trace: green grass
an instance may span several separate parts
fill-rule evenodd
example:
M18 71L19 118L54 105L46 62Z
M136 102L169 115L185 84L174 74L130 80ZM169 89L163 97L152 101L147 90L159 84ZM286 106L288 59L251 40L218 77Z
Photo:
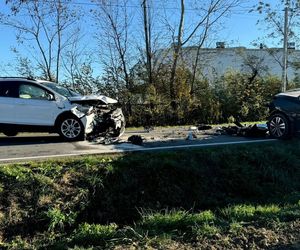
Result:
M108 241L113 239L116 237L118 225L114 224L105 225L93 224L84 223L79 225L77 229L75 229L73 235L71 236L71 240L72 244L79 245L105 245L107 240Z
M164 248L165 244L174 244L174 248L179 244L192 244L223 236L232 244L231 237L242 237L250 225L258 230L262 228L282 228L289 223L300 221L300 154L299 150L300 142L295 140L256 145L232 146L171 152L145 153L111 156L92 156L61 160L4 165L0 166L0 248L21 249L41 248L60 249L98 246L102 248L112 248L116 246L130 246Z
M178 210L173 210L171 211L164 211L163 213L159 212L145 212L142 214L142 218L138 225L140 227L144 230L146 230L151 234L155 235L169 233L176 231L182 231L180 232L186 231L194 226L203 225L210 222L214 222L216 216L210 211L205 211L198 213L191 213L186 211Z

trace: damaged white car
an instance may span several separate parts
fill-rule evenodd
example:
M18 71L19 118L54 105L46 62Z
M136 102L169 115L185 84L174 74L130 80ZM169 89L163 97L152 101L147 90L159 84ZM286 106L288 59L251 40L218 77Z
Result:
M117 107L118 101L102 95L97 95L83 96L69 89L52 82L22 78L1 77L0 80L0 131L8 136L14 136L19 132L43 132L58 133L64 140L71 141L83 140L87 138L90 140L96 140L111 141L115 140L124 133L125 127L125 120L121 109Z

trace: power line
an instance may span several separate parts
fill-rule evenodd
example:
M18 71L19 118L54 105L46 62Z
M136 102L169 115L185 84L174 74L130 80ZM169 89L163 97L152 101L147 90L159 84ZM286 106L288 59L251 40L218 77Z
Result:
M100 4L96 3L89 2L67 1L61 1L62 4L74 5L89 6L97 6ZM129 8L140 9L141 7L141 5L130 4L126 5L122 4L112 4L110 3L106 5L110 7L125 8ZM180 10L180 7L170 7L166 6L162 7L154 6L148 6L147 8L153 9L164 10ZM238 12L242 12L242 14L250 13L249 12L254 9L247 7L238 7L241 9L236 9L233 11L232 12L236 11ZM185 8L186 11L201 11L206 10L203 8ZM53 3L57 3L57 1L55 0L44 0L44 2ZM36 0L32 0L30 1L34 1Z
M255 12L254 5L253 7L249 7L249 6L245 7L239 6L240 7L233 9L235 10L231 10L231 13L236 14L244 14L256 16L258 16L261 14L256 14L252 13ZM63 4L73 5L90 6L98 6L99 4L95 2L91 2L73 1L59 1ZM130 4L126 5L122 4L112 4L110 3L106 6L112 7L123 8L127 8L140 9L141 5ZM166 6L162 7L154 6L148 6L147 8L153 9L164 10L180 10L180 8L178 7L170 7ZM203 8L185 8L186 11L200 11L206 10ZM57 3L57 0L44 0L44 2L53 3ZM300 8L289 8L289 11L294 12ZM276 10L271 11L277 13L281 12L284 12L284 9L280 10L280 9ZM32 1L32 2L37 0L29 0ZM160 3L162 2L158 1L156 2Z

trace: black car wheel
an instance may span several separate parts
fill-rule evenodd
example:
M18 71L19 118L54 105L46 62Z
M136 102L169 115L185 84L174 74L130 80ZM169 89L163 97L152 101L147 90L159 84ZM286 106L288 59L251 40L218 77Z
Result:
M289 137L290 135L290 125L288 119L282 114L278 113L273 115L272 115L269 120L268 124L270 135L274 138L281 139L285 139Z
M74 141L83 140L84 138L84 128L81 121L77 117L73 116L67 116L63 118L62 118L59 123L58 126L58 131L60 135L64 140L69 141Z

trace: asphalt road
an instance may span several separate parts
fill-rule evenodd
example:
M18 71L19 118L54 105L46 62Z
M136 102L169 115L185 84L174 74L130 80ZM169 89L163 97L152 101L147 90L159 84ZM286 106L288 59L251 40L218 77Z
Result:
M198 138L194 140L185 140L188 131L172 131L166 130L147 133L143 131L126 132L119 143L117 143L110 145L104 145L85 141L83 142L65 142L61 140L59 136L46 134L21 134L15 137L7 137L0 134L0 163L23 161L59 157L69 157L81 155L111 153L115 153L133 151L169 150L197 147L202 147L222 145L248 143L257 143L270 142L273 140L260 138L254 139L220 135L198 135ZM127 139L132 135L141 135L145 140L143 146L139 146L127 143Z

